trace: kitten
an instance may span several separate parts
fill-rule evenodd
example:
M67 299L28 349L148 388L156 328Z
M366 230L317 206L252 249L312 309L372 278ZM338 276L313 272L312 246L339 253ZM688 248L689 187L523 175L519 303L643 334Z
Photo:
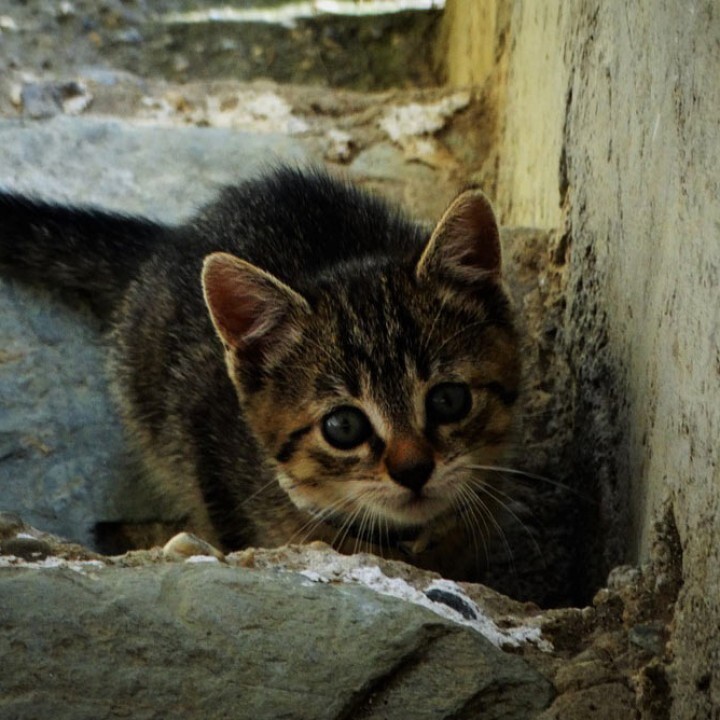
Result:
M172 227L98 211L47 204L10 194L0 194L0 265L22 276L84 291L100 311L111 313L111 376L122 417L157 490L170 499L187 528L226 550L323 539L344 552L368 550L411 561L454 578L477 579L481 573L478 539L492 524L492 475L476 468L496 464L509 435L519 382L518 344L509 299L502 285L498 227L489 201L474 188L457 196L432 232L377 199L323 173L281 168L264 177L224 189L217 200L184 225Z

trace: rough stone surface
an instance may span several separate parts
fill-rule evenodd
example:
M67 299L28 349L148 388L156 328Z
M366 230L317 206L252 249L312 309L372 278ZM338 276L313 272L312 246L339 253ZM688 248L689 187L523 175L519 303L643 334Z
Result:
M517 602L482 585L452 583L419 568L365 554L343 557L322 543L271 549L251 548L222 557L195 557L173 565L160 547L107 558L26 525L17 515L0 512L0 652L9 642L20 658L4 667L0 717L45 717L64 696L78 713L76 680L82 679L90 691L84 697L93 703L100 683L117 705L95 703L91 710L151 717L163 715L147 696L154 692L163 704L171 690L178 690L165 711L183 704L199 713L208 692L217 693L217 718L240 691L255 699L265 690L269 695L261 702L275 712L287 699L287 689L297 689L296 698L314 691L309 682L340 674L340 681L316 691L326 705L339 705L341 718L438 717L493 717L664 720L668 717L667 680L662 664L668 656L673 603L681 580L675 536L657 544L650 564L617 569L589 607L540 611L534 604ZM282 668L286 683L257 687L257 679ZM34 682L38 666L48 671L46 683ZM512 655L488 648L478 633ZM35 550L22 557L7 553L19 547ZM640 634L646 638L651 627L654 643L636 642ZM239 689L227 678L231 674L235 681L251 678ZM231 717L255 717L240 708ZM315 709L316 697L301 707ZM303 659L312 658L314 666L308 669ZM458 610L459 602L475 619ZM208 678L208 666L219 676Z
M716 718L720 704L720 678L717 659L720 654L720 482L720 336L718 308L720 277L720 215L718 204L720 57L718 5L710 0L684 5L663 0L622 9L603 2L562 3L508 2L513 12L500 64L507 67L499 157L498 201L505 222L560 229L569 238L568 308L562 337L575 382L569 386L576 412L574 439L576 471L599 490L601 516L592 533L597 544L591 555L603 559L593 571L598 581L612 563L647 559L659 535L677 528L684 580L675 611L672 660L667 678L658 667L653 682L673 698L668 718ZM455 14L473 0L454 0Z
M297 718L465 718L482 717L525 720L537 714L550 701L550 684L521 659L498 651L475 632L442 620L426 610L357 586L315 584L297 574L244 570L206 562L141 568L30 569L12 568L0 570L0 655L9 660L3 666L0 716L16 718L49 717L78 720L126 714L136 718L196 717Z

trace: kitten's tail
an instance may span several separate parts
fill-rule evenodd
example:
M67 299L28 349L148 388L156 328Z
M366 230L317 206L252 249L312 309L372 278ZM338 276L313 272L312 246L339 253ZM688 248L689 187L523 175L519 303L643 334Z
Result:
M74 208L37 201L23 196L0 192L0 266L25 279L56 287L76 289L86 295L98 313L104 315L111 311L143 262L153 254L155 247L170 228L141 218L133 218L94 209Z

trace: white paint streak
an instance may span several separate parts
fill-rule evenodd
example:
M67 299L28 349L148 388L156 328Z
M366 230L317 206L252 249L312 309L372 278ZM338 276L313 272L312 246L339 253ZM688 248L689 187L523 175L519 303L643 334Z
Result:
M390 14L406 11L421 11L444 8L445 0L368 0L364 2L356 2L352 0L310 0L302 2L290 2L275 8L239 8L228 6L183 12L168 13L160 17L160 21L167 24L187 24L213 22L240 23L259 23L276 24L292 28L298 20L309 19L322 15L352 16L357 17Z
M106 564L99 560L67 560L54 556L50 556L41 560L33 561L27 561L13 555L2 555L0 558L0 568L7 568L48 569L67 568L82 573L89 570L97 570L105 568Z

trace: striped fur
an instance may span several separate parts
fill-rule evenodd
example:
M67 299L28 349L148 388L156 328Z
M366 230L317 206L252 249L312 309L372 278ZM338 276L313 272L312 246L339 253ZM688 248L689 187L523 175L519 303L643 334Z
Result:
M491 207L477 190L460 195L432 232L371 196L322 173L280 169L263 178L224 190L218 200L182 227L161 227L143 220L37 203L0 194L0 265L87 291L113 309L111 376L126 425L159 492L170 497L189 528L228 549L321 539L347 551L367 547L394 556L401 552L392 538L413 538L413 561L456 577L476 578L481 570L470 539L482 531L477 502L468 499L486 479L466 466L498 462L510 430L519 381L519 360L511 307L501 281L499 240ZM323 417L342 405L361 409L372 425L371 438L349 451L333 448L322 434ZM427 391L441 382L466 383L473 401L468 416L446 426L429 423L426 413ZM390 478L386 458L398 456L401 442L403 467L413 462L413 447L422 447L425 466L430 457L434 470L419 492Z

